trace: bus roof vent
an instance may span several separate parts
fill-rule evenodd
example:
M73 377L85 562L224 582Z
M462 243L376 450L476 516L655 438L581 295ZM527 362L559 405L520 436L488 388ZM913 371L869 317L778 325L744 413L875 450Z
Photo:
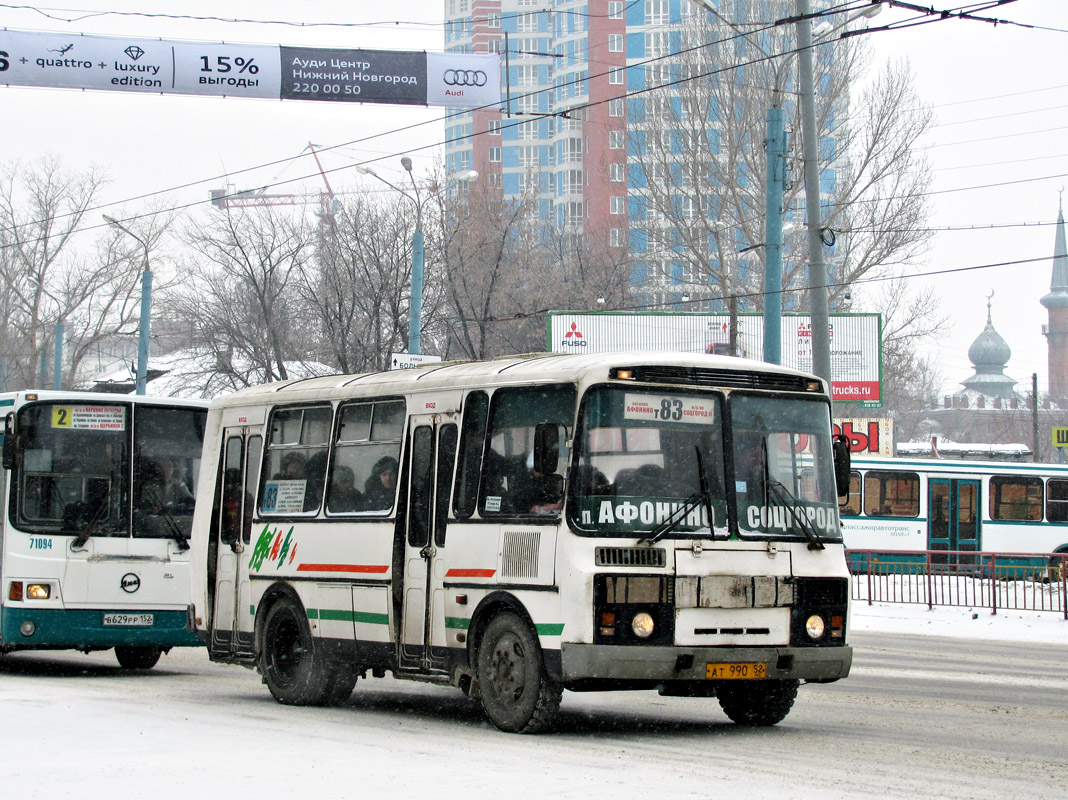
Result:
M611 547L597 547L595 553L595 565L613 567L629 566L648 567L666 567L666 553L664 549L644 547L637 548Z
M629 368L635 381L706 387L719 387L804 392L808 387L808 381L804 376L756 371L657 365L655 366L637 366Z

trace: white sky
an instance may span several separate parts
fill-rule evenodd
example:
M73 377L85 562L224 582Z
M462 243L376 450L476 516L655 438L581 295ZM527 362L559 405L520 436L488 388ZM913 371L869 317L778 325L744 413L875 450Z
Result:
M935 176L932 227L976 226L977 230L932 233L930 253L914 270L919 273L1052 256L1053 226L983 228L1055 221L1060 188L1068 185L1068 84L1062 55L1068 42L1068 5L1060 0L1020 0L986 13L1011 20L1061 29L1058 33L954 19L870 36L879 58L907 58L914 69L919 95L934 106L937 120L927 142ZM327 170L381 157L375 169L390 180L403 180L398 157L407 151L414 159L416 175L431 168L443 135L443 109L331 103L126 94L12 87L0 90L2 160L32 160L46 153L61 154L72 169L96 164L113 178L103 199L115 203L196 181L203 183L166 194L159 202L170 206L206 200L209 190L229 183L238 188L253 188L279 180L316 174L309 158L234 175L241 170L295 157L310 143L343 148L322 155ZM38 11L0 6L0 25L14 29L194 40L406 50L442 50L442 0L411 0L386 6L306 0L300 3L137 0L72 0L62 5L83 10ZM1039 329L1047 314L1037 300L1048 290L1052 262L1045 261L915 279L935 284L953 321L949 334L928 345L951 392L972 372L965 352L985 324L986 295L993 290L993 323L1014 351L1007 371L1027 391L1032 371L1046 387L1046 345ZM87 11L129 11L304 22L304 27L98 14L65 23ZM323 186L316 176L277 190L314 194ZM910 12L889 9L872 22L884 24L912 17ZM330 176L335 189L356 186L351 172ZM307 27L318 21L379 24L367 27ZM1024 180L1029 182L955 192L945 190ZM126 202L131 213L143 204Z

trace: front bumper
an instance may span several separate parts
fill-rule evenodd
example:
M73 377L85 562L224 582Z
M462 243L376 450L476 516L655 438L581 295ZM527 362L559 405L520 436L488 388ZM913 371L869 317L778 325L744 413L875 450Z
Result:
M850 671L853 651L850 646L801 648L788 646L751 648L739 647L680 647L676 646L624 647L620 646L564 643L561 652L562 677L566 681L597 679L628 681L650 680L659 681L702 681L706 679L706 666L710 663L762 663L767 666L767 679L795 679L818 682L828 682L846 677Z

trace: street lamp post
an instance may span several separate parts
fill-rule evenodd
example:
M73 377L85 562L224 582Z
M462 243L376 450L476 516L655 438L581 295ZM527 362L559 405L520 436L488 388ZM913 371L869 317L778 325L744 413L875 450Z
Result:
M139 330L138 357L136 383L136 394L143 396L146 392L148 353L150 334L151 293L152 287L152 273L149 267L149 247L147 241L131 231L109 215L103 215L103 219L109 224L117 228L133 238L141 244L144 249L144 256L142 276L142 287Z
M422 199L412 171L412 160L405 155L401 160L402 166L408 174L415 194L416 218L415 229L412 236L412 268L409 329L409 354L420 354L421 348L422 297L425 266L425 242L422 227Z
M354 167L356 171L376 178L414 203L416 212L415 229L412 235L412 256L408 353L415 356L421 353L422 298L425 268L425 240L422 225L422 211L424 200L420 192L412 171L412 160L405 155L401 160L402 166L408 174L412 184L414 196L368 167L358 165ZM477 179L478 173L472 170L454 176L454 179L467 181Z

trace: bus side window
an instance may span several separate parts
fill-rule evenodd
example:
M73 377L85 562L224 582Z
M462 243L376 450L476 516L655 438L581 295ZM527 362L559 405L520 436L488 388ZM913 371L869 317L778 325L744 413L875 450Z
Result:
M327 513L332 514L351 514L363 512L387 513L392 510L396 493L400 445L405 419L405 406L403 400L372 400L354 403L342 407L339 412L339 424L334 446L327 500Z
M1046 514L1047 520L1051 522L1068 522L1068 480L1058 479L1050 479L1047 483Z
M1002 476L990 477L990 491L989 510L991 519L998 520L1038 521L1042 519L1043 507L1043 486L1041 477L1011 476Z
M847 495L839 498L839 512L841 516L860 516L862 504L861 489L861 477L859 472L855 470L851 470L849 474L849 490Z
M870 516L915 517L919 515L919 474L911 472L885 471L871 471L866 474L864 482L865 513Z
M489 449L485 455L483 491L479 510L484 516L503 515L521 516L558 513L562 499L563 473L570 459L566 451L567 431L573 425L576 391L571 385L548 385L500 389L494 394L489 429ZM551 426L543 429L550 433L555 424L558 443L555 471L548 475L537 472L534 456L537 429L546 423Z
M453 511L456 518L467 519L475 512L482 463L488 412L488 397L484 391L474 391L469 393L465 399L459 449L459 464L456 474Z
M322 501L327 463L327 448L333 412L331 406L317 406L308 408L290 408L275 410L272 415L267 451L267 470L260 500L260 512L266 514L285 514L314 512L318 510Z

